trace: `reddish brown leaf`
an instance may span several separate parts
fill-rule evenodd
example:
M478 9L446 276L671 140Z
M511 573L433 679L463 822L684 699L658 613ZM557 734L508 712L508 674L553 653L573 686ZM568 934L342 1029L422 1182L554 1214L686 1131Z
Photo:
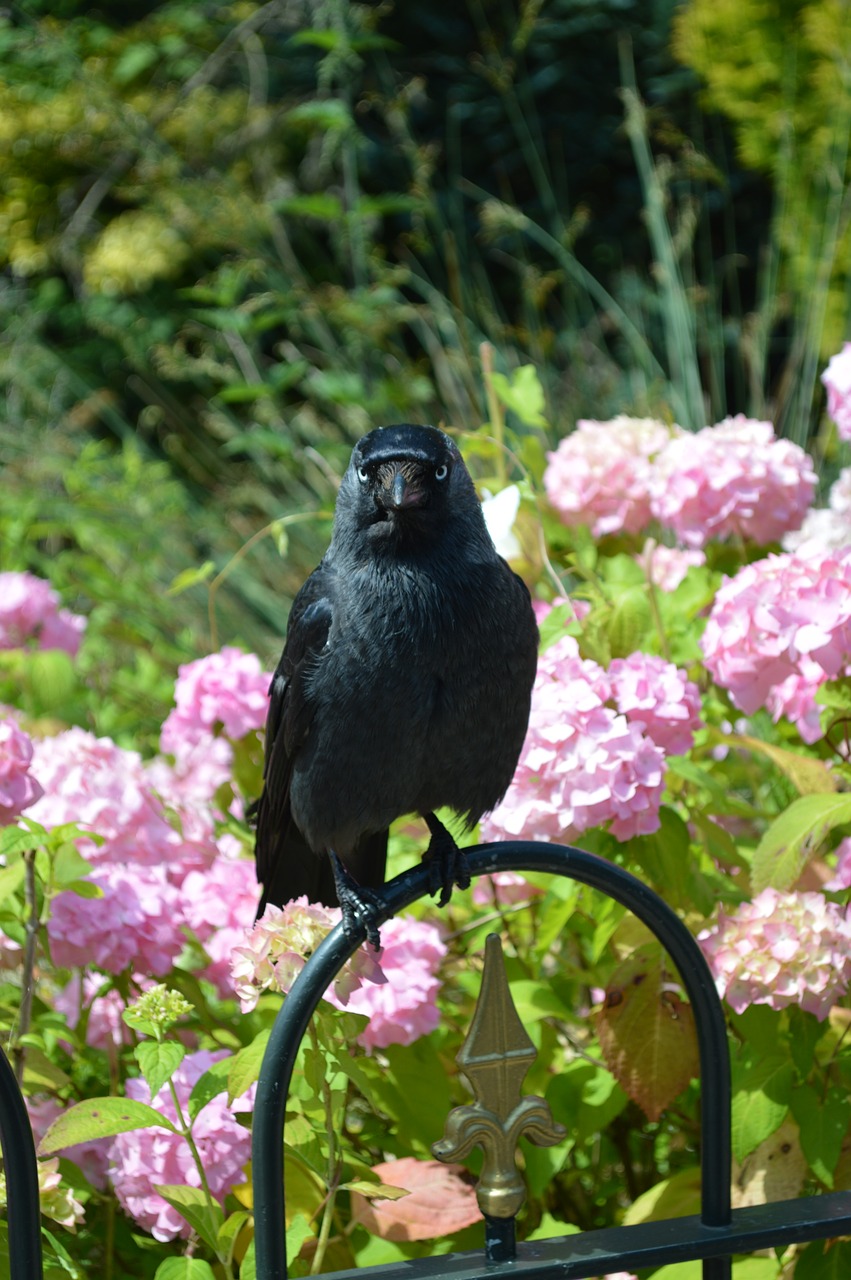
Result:
M670 975L665 971L663 951L655 943L637 950L617 968L607 988L604 1006L597 1016L597 1032L605 1061L620 1085L652 1120L656 1120L664 1109L698 1073L699 1064L692 1009L674 990Z
M465 1171L462 1166L409 1157L376 1165L372 1172L386 1185L405 1188L411 1193L395 1202L383 1199L370 1202L358 1193L352 1192L352 1217L374 1235L392 1241L407 1241L437 1238L455 1232L480 1220L482 1216L477 1203L474 1189L464 1177Z

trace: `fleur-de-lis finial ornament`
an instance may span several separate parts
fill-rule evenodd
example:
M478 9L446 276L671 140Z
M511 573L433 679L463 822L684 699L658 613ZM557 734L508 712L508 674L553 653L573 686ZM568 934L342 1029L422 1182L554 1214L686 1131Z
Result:
M477 1191L478 1204L485 1217L505 1219L515 1217L525 1198L527 1191L516 1165L516 1148L521 1134L540 1147L554 1145L565 1137L565 1128L554 1121L546 1100L535 1095L521 1096L522 1083L537 1053L520 1020L510 995L499 936L493 933L487 937L481 989L470 1031L456 1058L476 1097L476 1102L454 1108L448 1115L443 1138L431 1148L438 1161L450 1162L467 1155L477 1144L483 1148L484 1160Z

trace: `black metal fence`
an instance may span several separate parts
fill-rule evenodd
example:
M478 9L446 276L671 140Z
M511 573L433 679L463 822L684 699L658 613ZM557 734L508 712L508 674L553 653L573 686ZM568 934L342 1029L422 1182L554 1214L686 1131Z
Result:
M702 1259L704 1280L727 1280L733 1255L851 1233L851 1191L731 1210L730 1079L726 1029L721 1005L701 950L683 923L660 897L627 872L601 858L575 848L540 843L508 842L466 850L472 876L510 870L545 872L568 877L599 890L631 910L659 939L677 968L692 1005L699 1044L701 1083L701 1211L700 1215L595 1231L539 1242L515 1242L513 1219L485 1217L485 1250L334 1273L334 1277L382 1280L423 1280L437 1276L460 1280L495 1280L510 1276L579 1278ZM286 1278L283 1136L286 1101L297 1054L312 1015L329 984L365 937L347 937L338 925L309 959L276 1018L264 1059L256 1096L253 1130L253 1170L257 1280L282 1280ZM37 1169L32 1134L24 1102L7 1058L0 1052L0 1135L6 1172L11 1280L42 1280ZM396 878L383 889L386 919L428 892L428 872L420 866Z

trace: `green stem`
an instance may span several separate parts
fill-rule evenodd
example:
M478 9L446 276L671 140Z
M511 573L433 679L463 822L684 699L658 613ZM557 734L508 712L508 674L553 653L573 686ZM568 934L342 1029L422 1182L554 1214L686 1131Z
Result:
M311 1265L310 1275L315 1275L321 1270L330 1237L334 1216L336 1198L340 1177L340 1168L334 1123L335 1119L332 1096L326 1073L322 1081L322 1099L324 1107L328 1142L328 1153L327 1176L328 1191L323 1210L317 1245ZM320 1050L319 1038L313 1021L309 1025L309 1032L313 1049L318 1054Z

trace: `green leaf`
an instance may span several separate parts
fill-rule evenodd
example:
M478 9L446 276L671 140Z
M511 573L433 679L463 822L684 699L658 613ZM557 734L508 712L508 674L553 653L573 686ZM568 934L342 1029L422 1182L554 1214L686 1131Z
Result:
M240 1267L239 1280L256 1280L255 1241L252 1239L247 1249Z
M176 1041L163 1041L147 1040L139 1043L134 1050L134 1054L149 1088L153 1100L165 1083L170 1080L185 1056L186 1051L183 1045Z
M56 889L64 889L77 884L92 872L92 866L79 851L74 843L69 840L62 844L56 854L53 866L53 884Z
M845 1280L851 1272L851 1241L816 1241L806 1246L795 1262L794 1280Z
M217 1236L217 1254L227 1265L231 1263L235 1244L239 1233L252 1216L247 1210L241 1209L233 1212L226 1218L219 1229Z
M0 903L14 895L23 883L25 875L25 862L19 857L16 861L0 870Z
M216 1251L219 1232L224 1223L224 1214L217 1202L208 1200L207 1195L201 1188L183 1185L162 1185L156 1184L153 1189L174 1208L179 1212L212 1250Z
M653 630L653 621L649 597L646 585L635 585L618 593L617 600L610 614L607 631L613 658L626 657L641 647L642 643Z
M836 795L804 795L795 800L771 825L763 836L754 853L752 865L752 885L754 894L769 886L784 892L794 885L811 856L815 853L828 833L835 827L851 822L851 796L847 792Z
M305 1240L315 1237L315 1231L306 1217L301 1214L296 1214L286 1230L286 1250L287 1258L291 1261L297 1257Z
M732 1102L732 1143L734 1156L740 1163L767 1138L779 1128L788 1113L792 1091L793 1065L784 1057L772 1055L739 1070L734 1069L734 1094Z
M633 1225L644 1222L664 1220L698 1213L700 1208L701 1188L701 1175L698 1167L683 1170L657 1184L639 1196L627 1209L623 1220L625 1225Z
M39 1146L39 1154L48 1155L79 1142L114 1136L120 1133L155 1127L163 1128L173 1132L179 1132L166 1117L147 1104L128 1098L107 1097L86 1100L68 1109L50 1125Z
M54 1092L67 1088L71 1083L69 1076L47 1056L41 1049L34 1045L27 1043L24 1059L24 1083L28 1090L33 1093L42 1090Z
M195 566L185 569L174 577L167 589L167 595L175 596L198 584L207 582L214 572L216 567L214 562L208 560L199 566Z
M227 1058L212 1064L210 1068L200 1076L193 1087L189 1097L188 1110L189 1118L192 1122L207 1103L225 1091L227 1087L228 1072L233 1059Z
M12 857L33 848L39 843L30 831L22 829L16 826L9 826L0 830L0 857L7 861ZM5 870L11 870L8 866Z
M498 372L492 374L492 383L498 397L507 408L515 413L526 426L546 428L547 423L543 413L545 405L544 392L534 365L525 365L513 371L510 379Z
M801 795L830 793L837 790L838 780L825 761L787 749L748 735L724 735L720 740L732 747L743 747L766 756L787 776Z
M791 1102L792 1113L799 1126L801 1146L809 1165L818 1178L832 1189L834 1172L851 1119L851 1101L846 1094L835 1088L829 1088L824 1098L807 1084L794 1091Z
M183 1256L169 1258L160 1263L153 1280L215 1280L215 1275L209 1263L200 1259Z
M258 1078L269 1037L270 1031L266 1029L259 1033L255 1039L228 1060L227 1085L229 1103L242 1096Z

